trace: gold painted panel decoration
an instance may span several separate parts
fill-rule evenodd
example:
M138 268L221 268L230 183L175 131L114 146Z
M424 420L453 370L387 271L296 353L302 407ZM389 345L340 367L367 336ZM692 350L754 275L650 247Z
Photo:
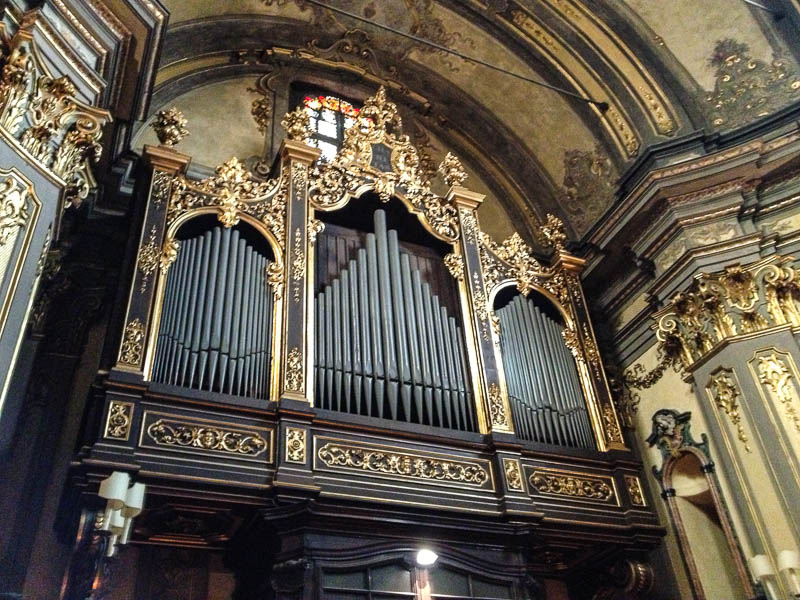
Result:
M146 435L159 446L171 446L183 448L204 450L236 455L258 456L266 451L269 445L266 439L255 431L239 430L227 426L211 424L207 425L179 421L175 419L160 418L147 425Z
M124 332L118 361L120 365L138 368L141 367L143 355L143 345L145 328L140 319L135 318L126 325Z
M446 459L435 457L350 444L329 442L322 445L317 452L317 457L325 466L364 472L376 473L433 482L437 481L450 482L482 487L491 481L490 471L479 463L466 460Z
M616 500L612 479L608 477L581 475L553 470L534 469L527 479L531 488L539 494L607 503Z
M302 356L299 347L293 347L289 352L287 358L287 368L285 380L285 387L287 391L302 392L304 387L303 382L303 371Z
M736 429L738 438L742 443L747 452L751 452L748 442L749 440L745 432L740 413L739 400L741 394L737 384L734 379L733 372L729 370L722 370L712 375L706 388L714 404L726 413Z
M306 463L306 442L307 432L305 428L287 427L286 432L286 461L296 463Z
M129 439L131 428L134 409L134 404L130 402L112 400L109 404L108 413L103 437L107 439L112 439L120 441L126 441Z
M507 489L515 491L523 491L523 481L519 462L517 459L503 458L503 465L505 474Z
M646 504L643 493L640 480L639 480L638 476L630 475L625 475L625 480L628 493L632 506L646 506Z

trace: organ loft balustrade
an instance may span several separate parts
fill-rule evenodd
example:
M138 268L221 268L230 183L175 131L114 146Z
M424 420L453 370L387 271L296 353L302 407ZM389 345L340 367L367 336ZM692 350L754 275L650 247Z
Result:
M186 176L190 158L168 145L145 148L148 176L137 189L142 208L120 324L117 364L103 380L93 427L73 475L88 512L95 509L90 495L105 468L126 469L148 484L148 510L137 519L132 539L161 543L187 543L156 517L179 496L181 509L227 515L228 528L213 541L198 532L190 543L202 544L279 536L300 513L317 520L334 517L345 532L360 503L377 502L389 513L400 510L416 523L434 516L450 520L444 528L457 538L460 519L478 516L496 538L511 535L521 552L535 552L527 567L512 567L514 573L575 569L597 558L635 555L652 547L662 533L642 491L638 462L626 448L611 398L580 282L582 260L567 253L562 223L550 215L540 231L552 248L551 259L541 258L516 234L500 244L481 231L476 210L484 197L463 187L466 176L457 157L449 154L438 169L449 192L436 195L402 126L398 112L382 87L361 109L334 159L321 161L319 150L307 144L308 114L299 109L283 119L287 134L270 178L251 173L234 157L202 181ZM162 143L179 141L184 124L172 113ZM236 523L250 523L248 535L237 533Z

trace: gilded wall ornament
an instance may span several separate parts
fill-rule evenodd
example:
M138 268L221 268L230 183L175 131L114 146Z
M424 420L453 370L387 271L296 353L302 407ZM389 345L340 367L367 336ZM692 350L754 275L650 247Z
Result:
M519 461L516 459L503 458L503 464L505 475L507 488L510 490L519 491L523 491L523 483Z
M108 414L103 438L120 440L125 441L129 438L134 408L133 402L110 401L109 405Z
M419 479L425 481L438 481L453 482L470 485L483 486L490 481L489 471L480 464L464 460L448 460L406 453L385 451L379 448L370 448L340 443L326 443L317 450L317 457L327 466Z
M640 481L638 476L628 475L624 476L629 497L632 505L637 506L646 506L643 492Z
M541 494L596 501L606 502L615 500L614 488L609 483L610 479L607 481L598 477L581 476L553 471L534 470L528 479L530 486L537 492Z
M783 359L779 357L777 353L773 352L767 356L758 356L758 371L760 380L777 398L783 406L787 416L792 423L796 431L800 432L800 417L795 406L795 396L792 381L793 376Z
M670 362L679 360L683 368L690 369L694 363L713 351L722 341L736 336L760 331L785 324L800 325L800 279L793 265L794 258L775 255L745 266L736 265L716 273L696 275L695 282L687 291L676 294L667 306L653 315L661 355Z
M265 133L270 129L273 107L272 96L268 93L255 88L247 88L248 92L259 94L259 97L254 100L251 105L251 112L260 133Z
M790 57L776 56L770 64L752 57L749 53L749 45L733 39L727 38L717 42L712 55L709 60L709 64L716 69L716 80L714 90L706 95L710 119L715 128L733 128L749 123L758 118L772 113L800 97L800 81L797 66Z
M139 368L141 364L143 353L143 345L145 328L140 319L135 318L126 325L124 332L120 351L119 360L120 364Z
M158 445L219 452L236 455L257 456L265 452L268 448L268 443L260 434L255 432L214 425L209 426L180 422L176 420L158 419L149 425L146 430L146 435Z
M441 173L445 182L448 187L461 186L468 176L464 170L461 162L458 157L453 154L448 152L438 168L439 173Z
M14 177L8 176L0 185L0 248L12 239L16 239L16 235L20 229L25 227L30 217L28 206L28 189Z
M303 371L302 356L299 347L294 347L288 352L285 380L285 387L287 391L302 392L304 388L303 377Z
M565 153L563 186L564 192L564 208L574 229L580 234L585 232L613 202L615 173L610 159L598 144L593 151L570 150Z
M286 113L281 122L281 127L286 131L287 139L304 142L311 137L312 133L309 114L303 108L297 108L292 112Z
M742 443L747 452L751 452L748 442L749 441L744 429L739 411L739 402L740 392L732 376L732 371L721 371L711 376L707 389L714 403L727 414L737 431L738 438Z
M68 77L53 77L49 69L39 58L31 30L32 22L19 27L9 42L0 62L3 66L0 82L0 126L25 149L36 162L65 182L65 206L77 206L87 197L95 182L90 169L90 161L98 159L101 149L99 142L103 126L110 118L110 112L83 103L76 98L76 89Z
M286 462L301 463L306 463L306 429L291 427L287 427L286 432Z
M171 147L176 145L191 133L185 128L188 122L184 115L175 107L169 108L171 109L159 111L156 116L151 126L155 131L161 145Z

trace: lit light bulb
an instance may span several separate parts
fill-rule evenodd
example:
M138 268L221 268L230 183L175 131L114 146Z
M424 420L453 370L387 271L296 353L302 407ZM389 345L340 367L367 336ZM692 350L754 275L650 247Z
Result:
M432 565L437 561L438 557L436 553L429 549L422 549L417 552L416 561L419 566L428 566Z

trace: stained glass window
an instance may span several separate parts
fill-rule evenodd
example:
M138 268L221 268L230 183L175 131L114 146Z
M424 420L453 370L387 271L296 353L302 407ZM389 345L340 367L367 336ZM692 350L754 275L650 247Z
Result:
M334 96L320 95L306 95L303 100L303 104L311 120L312 137L310 143L322 151L322 160L332 161L341 145L344 138L344 131L354 124L359 112L359 108L355 107L350 103Z

